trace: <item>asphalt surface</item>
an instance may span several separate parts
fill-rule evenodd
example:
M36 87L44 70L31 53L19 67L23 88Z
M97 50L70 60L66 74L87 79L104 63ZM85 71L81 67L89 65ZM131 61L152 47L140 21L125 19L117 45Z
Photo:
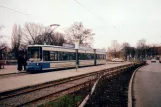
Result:
M133 85L133 106L136 107L161 107L161 63L160 63L157 61L156 63L152 63L149 61L148 60L148 65L143 67L136 72Z

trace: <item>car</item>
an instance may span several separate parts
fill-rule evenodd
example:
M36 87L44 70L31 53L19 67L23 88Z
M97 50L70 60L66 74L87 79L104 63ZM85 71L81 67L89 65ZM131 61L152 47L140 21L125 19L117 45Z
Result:
M114 62L124 62L124 60L119 58L115 58L110 61Z
M152 58L151 63L156 63L156 61L157 60L153 59Z

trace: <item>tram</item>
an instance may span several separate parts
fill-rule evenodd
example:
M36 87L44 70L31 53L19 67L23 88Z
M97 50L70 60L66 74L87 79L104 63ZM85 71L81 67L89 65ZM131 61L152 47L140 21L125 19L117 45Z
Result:
M26 71L30 72L34 72L41 71L59 69L72 68L76 67L76 63L78 66L78 67L89 66L93 66L103 64L107 63L106 62L106 52L102 50L89 48L84 48L86 47L80 48L76 51L77 50L73 47L58 46L48 45L29 45L28 48L28 55L27 55L29 60L27 62Z

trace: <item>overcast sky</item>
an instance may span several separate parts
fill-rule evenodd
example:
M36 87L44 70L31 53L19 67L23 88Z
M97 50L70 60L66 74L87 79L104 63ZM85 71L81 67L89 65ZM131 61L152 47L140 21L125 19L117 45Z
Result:
M86 7L85 8L73 0L0 0L0 6L4 6L21 12L26 14L21 14L2 7L0 7L0 25L4 25L4 29L0 33L5 35L11 37L12 32L12 28L15 23L22 25L26 22L31 22L40 23L46 26L53 24L60 24L59 30L68 27L75 22L82 22L86 28L91 28L96 35L94 37L94 47L101 48L110 46L112 40L117 40L119 43L128 42L134 47L139 39L145 38L149 44L156 43L161 44L161 0L76 0ZM9 38L5 40L10 44ZM86 8L87 8L93 12L88 11Z

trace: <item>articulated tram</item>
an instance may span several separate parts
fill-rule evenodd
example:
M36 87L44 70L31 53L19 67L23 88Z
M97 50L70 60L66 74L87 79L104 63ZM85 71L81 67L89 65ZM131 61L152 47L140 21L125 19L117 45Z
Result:
M106 52L102 50L93 49L91 48L81 48L77 50L75 48L69 47L60 46L42 45L30 45L28 48L28 55L29 60L27 63L26 70L30 72L42 71L46 70L57 69L72 68L76 67L76 63L78 66L78 67L87 66L91 66L103 64L106 64Z

